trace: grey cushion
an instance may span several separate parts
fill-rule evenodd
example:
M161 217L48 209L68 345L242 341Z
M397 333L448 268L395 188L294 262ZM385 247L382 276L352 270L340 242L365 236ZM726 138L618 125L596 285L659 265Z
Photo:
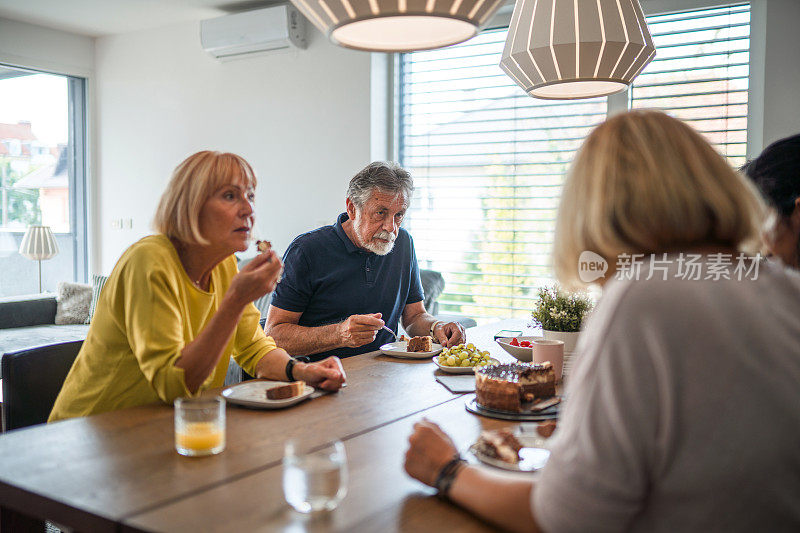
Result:
M89 328L89 325L55 325L51 324L14 328L0 331L0 353L10 352L40 346L58 343L85 339Z
M87 284L67 282L60 282L58 286L57 309L54 322L58 325L75 324L85 324L88 317L92 294L92 290L91 286Z
M96 274L92 276L92 294L88 316L85 323L89 324L95 312L99 296L108 278L107 276L99 275Z
M36 325L48 324L53 325L57 307L55 295L45 296L38 294L36 295L7 297L0 299L0 329Z

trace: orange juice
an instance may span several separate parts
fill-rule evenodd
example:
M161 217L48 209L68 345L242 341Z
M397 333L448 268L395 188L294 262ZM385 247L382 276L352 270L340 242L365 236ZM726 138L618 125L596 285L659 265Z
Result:
M205 455L217 453L225 446L225 439L224 430L217 423L211 422L190 422L185 424L175 432L176 447L180 451L185 450L187 455Z

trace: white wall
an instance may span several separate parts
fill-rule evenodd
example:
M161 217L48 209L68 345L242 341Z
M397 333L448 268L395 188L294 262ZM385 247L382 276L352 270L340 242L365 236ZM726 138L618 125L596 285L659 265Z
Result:
M265 56L220 63L200 49L198 23L188 23L155 30L98 38L96 42L96 146L99 161L95 172L97 211L96 233L100 252L93 265L95 272L109 273L123 249L149 232L154 209L174 167L186 156L206 148L240 153L253 165L260 180L256 194L257 234L272 241L281 252L297 234L330 222L344 209L345 186L352 175L370 161L370 54L333 46L309 25L310 41L307 50L275 51ZM113 219L133 219L133 229L112 229Z
M752 2L751 31L750 99L748 110L748 157L756 157L764 147L777 140L790 135L800 133L800 33L797 28L800 23L800 0L756 0Z

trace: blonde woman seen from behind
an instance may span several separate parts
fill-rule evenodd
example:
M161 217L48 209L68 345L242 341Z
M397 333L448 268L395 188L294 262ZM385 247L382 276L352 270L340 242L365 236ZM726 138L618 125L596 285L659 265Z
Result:
M251 302L274 289L283 266L273 251L258 255L239 272L234 252L246 251L254 221L253 202L257 180L249 163L235 154L205 151L190 156L177 167L159 204L154 225L158 233L142 239L123 252L101 293L88 335L55 403L49 421L88 415L156 402L170 403L178 397L195 395L204 390L222 386L231 356L250 374L275 380L298 379L325 389L337 390L346 379L338 359L332 357L314 364L295 363L259 326L260 314Z
M800 321L800 277L781 268L762 263L744 252L757 246L764 209L755 191L694 129L658 111L634 111L613 117L593 130L578 153L564 188L556 232L555 263L559 280L569 286L583 286L578 259L584 251L595 253L609 264L609 272L600 281L604 293L582 334L549 460L536 479L501 477L483 468L450 462L458 451L444 432L431 421L416 424L404 465L410 476L444 491L449 500L504 528L517 531L796 531L800 526L800 454L796 453L800 436ZM748 270L736 270L741 262Z

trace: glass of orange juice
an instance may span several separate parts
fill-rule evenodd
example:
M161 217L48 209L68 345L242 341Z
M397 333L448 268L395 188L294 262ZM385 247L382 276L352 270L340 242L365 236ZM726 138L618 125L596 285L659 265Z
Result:
M201 456L217 454L223 451L225 447L225 401L219 397L214 398L177 398L174 403L175 446L178 453L185 456Z

